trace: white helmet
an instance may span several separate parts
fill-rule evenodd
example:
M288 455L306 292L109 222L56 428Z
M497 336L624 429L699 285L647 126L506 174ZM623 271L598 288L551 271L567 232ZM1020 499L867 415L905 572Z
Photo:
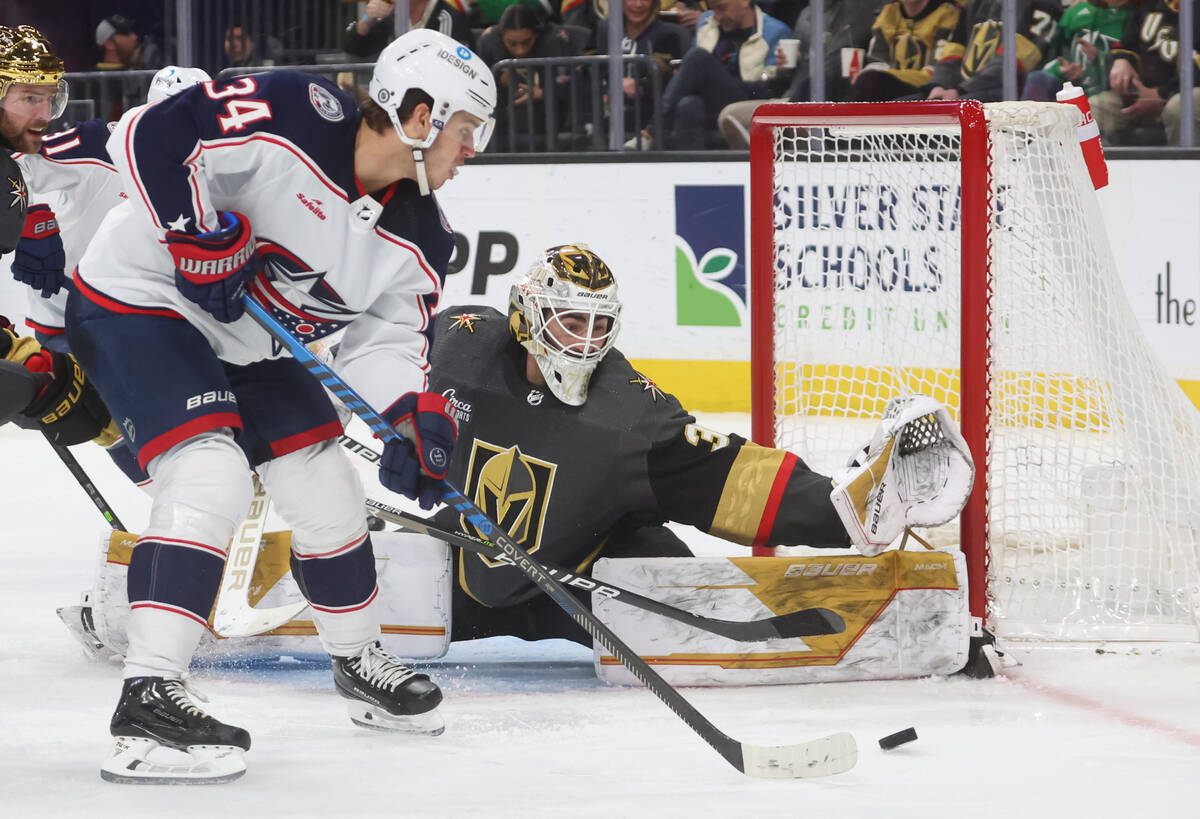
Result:
M211 81L211 77L203 69L168 65L158 71L153 77L147 95L147 103L152 103L160 101L176 94L194 85Z
M419 152L431 146L443 127L454 113L463 111L482 120L474 135L475 150L480 153L486 148L494 125L493 114L497 100L495 82L490 68L470 49L438 31L422 28L409 31L386 46L377 59L369 86L369 96L388 113L401 140L413 148L422 180L424 176L422 158ZM433 98L431 116L434 127L423 141L406 136L397 112L409 90L420 89ZM422 184L422 193L427 193L427 186Z
M621 307L616 284L610 269L586 244L570 244L550 248L510 290L509 317L510 332L534 358L552 393L565 404L576 406L585 404L590 376L613 345L618 331ZM576 320L572 328L562 322L569 314Z

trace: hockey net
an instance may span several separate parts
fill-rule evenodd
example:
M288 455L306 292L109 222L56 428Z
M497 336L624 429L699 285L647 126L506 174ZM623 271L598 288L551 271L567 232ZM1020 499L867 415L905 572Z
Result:
M938 545L961 544L969 560L971 612L1007 638L1086 640L1197 640L1200 605L1200 415L1156 360L1130 307L1105 237L1099 206L1076 140L1077 109L1056 103L769 104L758 109L752 129L752 254L753 422L756 441L789 449L828 475L869 438L890 396L915 392L931 395L951 407L975 456L979 478L961 519L930 534Z

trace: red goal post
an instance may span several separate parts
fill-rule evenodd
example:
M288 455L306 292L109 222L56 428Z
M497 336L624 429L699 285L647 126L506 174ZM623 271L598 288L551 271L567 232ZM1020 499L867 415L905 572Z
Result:
M752 434L757 443L791 449L820 471L830 472L867 439L889 396L911 392L930 394L951 408L976 459L977 481L958 523L931 534L942 544L960 544L968 560L971 614L1011 635L1055 639L1197 639L1200 607L1200 500L1200 416L1158 364L1133 316L1105 239L1102 219L1076 139L1078 112L1055 104L943 102L769 104L758 107L751 126L751 282Z

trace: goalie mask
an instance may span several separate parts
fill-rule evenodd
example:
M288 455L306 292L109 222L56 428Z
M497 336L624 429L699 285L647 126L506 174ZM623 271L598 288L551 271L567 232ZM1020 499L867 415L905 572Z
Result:
M424 167L423 151L429 148L453 115L460 110L481 120L474 133L474 148L477 153L486 150L494 125L493 114L497 98L494 78L490 68L471 50L446 35L431 29L415 29L404 34L385 47L376 62L369 85L369 97L387 112L402 142L413 148L421 195L430 193ZM415 89L423 91L432 98L431 117L433 127L423 140L407 136L397 113L408 92Z
M533 357L553 395L565 404L579 406L585 403L589 380L594 370L613 345L617 334L621 307L614 278L608 266L585 244L572 244L550 248L511 289L509 311L510 330L514 337Z
M64 62L54 54L50 42L36 29L26 24L14 28L0 25L0 106L12 115L18 122L43 120L47 124L61 115L69 98L67 86L62 78L65 70ZM20 145L8 146L20 150Z

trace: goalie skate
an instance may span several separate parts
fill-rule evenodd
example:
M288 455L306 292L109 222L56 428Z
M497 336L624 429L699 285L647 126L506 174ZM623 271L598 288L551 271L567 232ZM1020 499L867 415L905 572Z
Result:
M115 653L108 649L96 633L92 617L92 609L85 594L84 604L67 606L57 609L56 613L79 644L87 658L93 660L109 657Z
M418 734L439 735L444 731L444 721L436 709L442 699L441 690L425 675L414 672L382 649L378 642L364 648L360 654L352 657L332 657L335 683L338 693L347 700L347 712L352 722L366 728Z
M192 701L182 681L157 677L143 677L126 680L109 729L116 740L113 753L101 766L101 777L107 781L124 784L216 784L230 781L243 775L246 769L243 752L251 747L249 734L241 728L224 724L201 711ZM184 761L179 752L187 755L191 760Z

